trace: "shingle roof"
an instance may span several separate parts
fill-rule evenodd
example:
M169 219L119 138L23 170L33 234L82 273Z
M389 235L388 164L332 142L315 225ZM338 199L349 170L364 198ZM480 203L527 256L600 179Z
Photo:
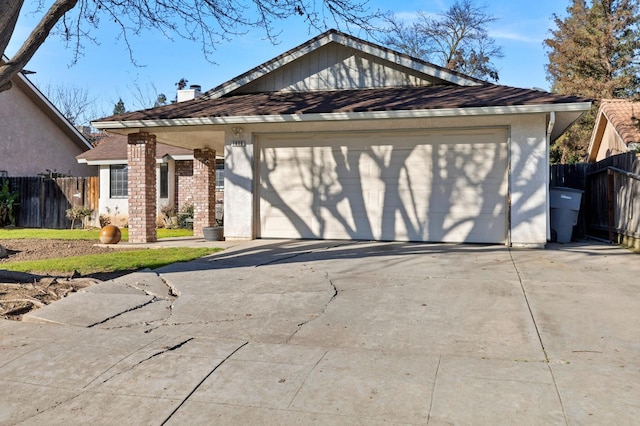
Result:
M116 134L108 133L103 136L95 147L77 156L76 158L88 161L121 161L126 162L128 157L127 150L127 136ZM193 155L193 151L188 149L157 143L156 150L156 158L159 159L167 155L173 156L182 155Z
M109 121L123 121L243 116L314 114L327 113L391 111L510 106L517 106L587 102L591 100L574 96L561 95L530 89L524 89L498 85L487 84L479 86L433 86L331 91L301 92L279 92L238 95L230 95L213 99L197 98L193 100L146 110L127 113L98 120L102 122Z
M623 99L603 99L600 108L602 113L606 116L608 120L613 126L618 134L627 145L631 143L640 143L640 102L636 102Z

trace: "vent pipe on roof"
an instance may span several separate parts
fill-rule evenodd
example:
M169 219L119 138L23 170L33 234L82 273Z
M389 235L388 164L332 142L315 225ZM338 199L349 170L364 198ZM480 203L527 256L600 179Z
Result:
M192 85L187 89L182 89L177 91L177 102L181 102L190 100L194 99L199 96L200 96L201 92L201 85Z

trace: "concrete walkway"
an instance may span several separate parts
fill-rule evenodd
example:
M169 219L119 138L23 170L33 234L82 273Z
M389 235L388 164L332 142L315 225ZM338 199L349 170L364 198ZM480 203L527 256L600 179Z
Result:
M208 424L425 425L566 424L633 425L640 417L640 257L620 248L595 244L552 245L546 250L511 250L501 246L264 240L240 243L224 243L228 250L193 262L176 264L154 271L139 272L86 289L28 315L23 322L0 320L0 424L36 425ZM183 240L180 244L205 244L194 240Z

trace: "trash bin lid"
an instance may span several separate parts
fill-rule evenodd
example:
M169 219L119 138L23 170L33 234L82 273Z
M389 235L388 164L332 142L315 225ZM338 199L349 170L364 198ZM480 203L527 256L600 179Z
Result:
M584 191L578 189L563 187L554 187L550 189L550 208L560 208L574 210L579 210L581 201L581 198Z

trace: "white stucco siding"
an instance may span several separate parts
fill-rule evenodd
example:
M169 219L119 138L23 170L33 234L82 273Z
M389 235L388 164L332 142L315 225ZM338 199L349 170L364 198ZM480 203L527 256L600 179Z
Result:
M75 157L86 150L77 145L15 85L11 90L0 92L0 169L8 172L9 176L35 176L48 170L75 176L94 176L98 173L96 167L78 163Z
M543 246L547 240L547 219L548 211L547 206L549 163L546 146L546 116L542 114L520 115L513 122L511 129L511 185L510 189L511 197L511 243L515 246Z
M595 161L600 161L611 156L628 152L627 146L622 140L611 123L607 121L607 124L603 133L601 143Z
M253 139L251 131L245 130L241 138L237 138L229 133L225 143L224 154L225 161L224 184L225 191L224 196L224 230L225 238L230 240L237 239L254 239L254 159ZM245 146L234 146L234 141L244 141Z
M99 178L100 184L99 211L99 215L109 216L111 219L111 223L118 226L122 226L127 222L128 214L128 198L110 198L110 165L102 165L100 168Z
M334 43L331 43L302 57L295 62L281 67L270 73L241 88L237 93L247 93L281 91L298 91L341 90L384 87L413 86L423 86L433 84L424 75L357 50Z

